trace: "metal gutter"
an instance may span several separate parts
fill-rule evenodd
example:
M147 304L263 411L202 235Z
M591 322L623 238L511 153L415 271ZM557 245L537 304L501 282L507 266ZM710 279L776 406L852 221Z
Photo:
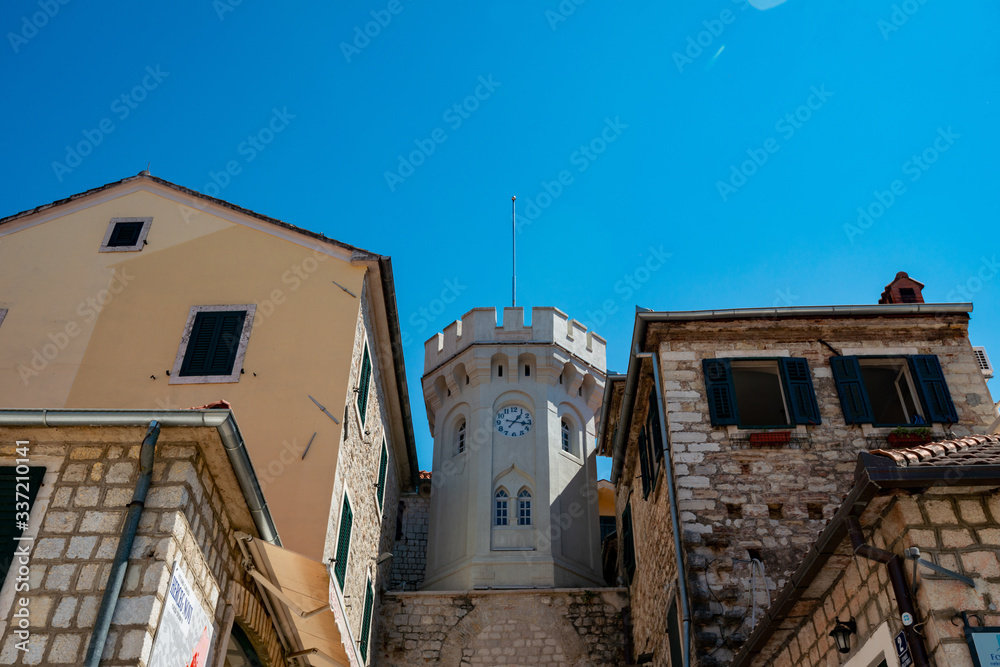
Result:
M849 519L861 516L873 498L884 490L895 489L919 490L937 484L953 485L960 481L986 486L1000 486L1000 466L923 466L900 468L890 459L861 451L858 458L854 485L801 564L731 663L729 667L748 667L763 650L774 633L840 545L849 535Z
M42 426L46 427L75 426L146 426L155 420L162 427L213 427L217 429L261 539L277 546L281 546L280 538L268 508L237 424L231 410L222 409L190 410L68 410L27 409L23 410L0 410L0 426Z
M721 309L690 311L653 311L637 307L625 390L619 422L625 428L620 428L612 450L613 461L611 479L614 484L618 482L624 460L624 448L634 406L634 394L638 381L642 363L636 359L636 353L644 352L645 338L649 323L660 323L717 320L750 319L781 319L815 317L859 317L941 315L967 315L973 311L973 304L968 302L949 304L890 304L835 306L800 306L761 308Z
M413 426L403 354L401 335L391 262L390 257L379 257L381 285L385 302L395 378L398 389L407 453L411 475L411 488L416 489L419 485L419 467Z

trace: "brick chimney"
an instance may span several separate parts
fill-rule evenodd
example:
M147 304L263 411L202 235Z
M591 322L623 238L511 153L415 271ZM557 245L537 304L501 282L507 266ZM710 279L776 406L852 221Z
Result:
M910 278L907 273L902 271L897 273L895 279L886 286L878 302L880 304L891 304L924 303L922 292L923 284Z

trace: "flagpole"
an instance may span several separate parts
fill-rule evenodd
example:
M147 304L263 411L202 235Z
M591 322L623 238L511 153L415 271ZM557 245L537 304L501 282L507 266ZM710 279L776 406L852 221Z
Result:
M515 206L516 196L511 196L512 206L512 242L513 254L512 277L512 307L516 307L516 211Z

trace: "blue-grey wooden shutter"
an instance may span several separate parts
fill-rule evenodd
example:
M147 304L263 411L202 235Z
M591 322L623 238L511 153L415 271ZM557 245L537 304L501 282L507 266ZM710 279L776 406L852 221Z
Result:
M792 416L792 424L821 424L821 417L807 360L802 358L781 358L779 362L788 394Z
M44 476L45 467L37 466L29 467L27 475L18 475L14 466L0 467L0 585L2 585L9 570L16 570L13 562L17 548L20 543L17 539L26 527L26 522L18 514L24 511L25 505L18 507L17 503L26 502L29 515ZM24 542L30 546L31 542Z
M866 423L873 423L873 413L864 384L857 357L851 356L836 356L830 358L831 367L843 410L845 420L847 424Z
M636 567L635 552L633 538L632 512L630 502L626 507L622 514L622 536L621 543L623 568L628 583L631 584Z
M663 456L664 444L662 441L662 432L660 424L660 417L655 385L649 395L648 405L649 413L648 426L650 439L653 452L653 458L658 462L662 460Z
M182 376L229 375L233 370L246 317L246 311L230 311L226 312L197 312L180 374Z
M704 359L703 364L711 421L712 425L734 425L738 423L734 384L729 359Z
M908 357L921 399L927 414L927 422L946 423L950 424L958 421L957 413L944 377L939 360L936 355L915 355Z
M648 453L647 434L644 426L639 435L638 444L639 451L640 471L642 484L643 498L647 498L650 492L652 483L651 478L651 467Z
M342 510L334 569L335 576L340 586L343 591L345 581L349 554L353 515L349 500L345 494Z

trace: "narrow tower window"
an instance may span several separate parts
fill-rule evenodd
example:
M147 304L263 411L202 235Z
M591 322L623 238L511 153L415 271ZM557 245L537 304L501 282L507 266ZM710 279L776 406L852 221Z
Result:
M571 452L571 431L570 426L567 420L563 419L561 423L561 438L562 450L566 452Z
M495 499L495 526L508 526L508 493L502 488L496 492Z
M466 423L463 419L459 425L457 432L457 453L462 453L465 449L466 427Z
M530 370L530 365L525 365L524 370L525 377L529 377L531 373Z
M498 377L503 377L503 367L504 366L500 365L498 367Z
M522 489L518 495L518 526L527 526L531 525L531 497L530 492L526 489Z

